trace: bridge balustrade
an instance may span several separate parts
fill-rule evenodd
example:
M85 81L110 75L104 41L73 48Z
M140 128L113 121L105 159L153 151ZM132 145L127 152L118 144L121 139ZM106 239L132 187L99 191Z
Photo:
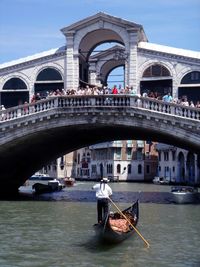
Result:
M112 108L117 107L132 107L136 109L143 109L150 110L155 112L164 113L196 120L200 120L200 109L176 104L172 103L167 103L160 100L155 100L155 99L136 96L128 95L107 95L87 96L83 96L75 95L73 96L63 96L53 97L43 100L41 100L35 103L21 105L16 107L9 108L5 110L0 110L0 123L27 116L41 112L44 112L53 109L62 108L85 107L108 107Z

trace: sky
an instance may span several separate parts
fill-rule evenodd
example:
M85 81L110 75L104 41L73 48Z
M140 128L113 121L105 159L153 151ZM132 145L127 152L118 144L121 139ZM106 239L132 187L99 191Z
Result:
M65 39L60 30L61 29L87 17L94 15L99 12L104 12L110 15L143 25L143 27L149 42L173 47L192 50L200 52L200 0L140 0L136 1L132 0L0 0L0 64L35 54L65 45Z

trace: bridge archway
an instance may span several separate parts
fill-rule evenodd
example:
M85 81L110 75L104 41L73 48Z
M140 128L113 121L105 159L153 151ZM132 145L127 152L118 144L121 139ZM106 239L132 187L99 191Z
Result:
M192 101L196 103L196 102L200 100L199 98L200 92L200 71L191 71L186 74L185 74L181 80L178 90L178 97L181 99L187 99L188 101Z
M140 84L140 92L142 96L145 93L153 95L150 97L156 96L156 98L161 99L163 95L167 94L169 91L172 95L173 94L172 90L173 86L172 81L172 76L169 69L161 63L156 63L152 64L146 68L143 72L142 77Z
M119 80L119 74L116 74L116 78L117 76L118 80L110 80L110 84L112 81L113 86L115 84L119 84L119 87L124 88L125 88L124 73L125 75L125 66L122 61L120 65L120 62L117 62L119 63L115 65L117 66L112 66L112 68L110 68L110 69L107 73L106 77L105 78L105 85L109 84L108 83L109 76L110 76L112 72L118 69L120 68L118 67L122 67L123 69L123 74L120 74L124 77L122 77L120 76L122 80ZM121 73L121 71L119 72ZM111 87L112 89L112 86Z
M35 93L40 93L41 97L46 97L48 91L49 92L58 90L62 90L63 87L64 89L64 84L62 76L60 72L56 69L52 67L46 67L39 71L39 72L37 75L36 80L34 85L35 91Z
M6 108L19 105L29 101L29 94L28 87L25 80L21 77L16 76L18 77L13 77L8 79L4 84L1 93L1 100L4 104Z
M128 54L128 58L126 72L126 83L136 87L136 59L135 55L137 52L137 43L141 41L147 41L145 34L141 25L111 16L101 12L97 14L63 29L61 30L66 37L68 45L67 48L67 65L66 78L67 88L72 88L76 90L78 86L80 75L87 80L88 77L87 72L87 63L88 57L95 46L102 43L110 41L114 41L124 45L126 53ZM81 63L81 72L79 69L80 65Z
M122 46L116 45L112 42L110 47L105 50L97 50L98 52L90 57L89 61L90 69L89 68L90 74L90 83L93 84L97 83L98 85L99 83L102 85L107 86L108 82L108 78L110 74L114 69L123 66L125 70L125 66L126 60L127 55L125 54L124 47ZM123 72L123 82L125 74L123 70ZM100 49L102 48L100 45Z
M85 83L89 83L91 79L89 74L90 70L90 63L92 56L93 52L104 44L111 44L112 45L117 43L122 45L124 46L125 45L121 39L121 37L116 33L111 30L100 29L93 32L87 34L81 41L79 51L80 54L79 59L79 79ZM105 71L106 66L111 65L114 69L117 62L116 58L112 58L111 60L107 59L106 63L104 64L104 68L100 70L99 77L98 77L102 85L106 85L106 80L107 76L105 72ZM92 47L92 44L95 39L95 42ZM104 51L109 50L107 47Z

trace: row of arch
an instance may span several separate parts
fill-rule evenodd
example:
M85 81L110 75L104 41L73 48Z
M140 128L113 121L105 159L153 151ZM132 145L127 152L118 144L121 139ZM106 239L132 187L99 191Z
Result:
M150 91L156 91L161 94L164 94L170 91L172 87L172 77L169 70L164 66L160 64L153 64L146 69L143 73L142 79L140 83L140 92L141 94L148 89ZM24 103L26 100L28 103L30 96L30 90L27 84L22 78L14 77L7 80L4 84L1 91L1 104L3 104L7 107L15 106ZM62 73L58 70L52 67L48 67L40 71L36 78L34 85L34 93L40 93L44 98L49 91L64 88L64 83ZM194 101L198 101L197 96L198 98L197 89L194 84L200 84L200 71L191 71L182 78L180 83L181 87L179 89L179 97L182 95L188 95L189 99ZM195 87L191 87L192 84ZM157 78L156 80L153 78Z

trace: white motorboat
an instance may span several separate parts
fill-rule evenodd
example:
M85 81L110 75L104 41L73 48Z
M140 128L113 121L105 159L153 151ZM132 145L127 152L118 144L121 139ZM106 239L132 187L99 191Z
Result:
M180 204L195 203L198 199L198 188L197 188L190 186L174 186L171 188L171 192L173 196L173 201L176 203Z
M156 176L155 178L154 176L153 182L154 184L161 185L168 185L170 181L171 180L163 177L160 177Z

